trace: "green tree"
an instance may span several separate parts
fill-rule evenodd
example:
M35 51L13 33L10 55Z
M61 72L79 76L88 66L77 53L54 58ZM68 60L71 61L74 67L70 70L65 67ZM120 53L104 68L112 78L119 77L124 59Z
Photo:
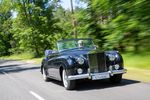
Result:
M9 55L10 53L9 49L11 48L11 41L13 40L12 37L12 33L10 31L12 22L11 17L11 8L12 8L11 4L9 0L4 0L0 1L0 10L1 8L0 13L0 56L3 55Z
M92 17L90 18L94 20L90 20L89 23L93 22L94 23L93 26L95 27L90 26L88 29L93 28L91 29L93 32L91 32L95 38L96 39L102 42L103 47L104 45L104 48L114 49L114 48L119 50L124 51L132 47L135 52L138 52L140 48L145 48L149 46L149 42L150 38L149 33L149 15L150 5L148 0L137 0L133 1L129 0L104 0L79 0L89 4L88 5L88 7L92 11L88 11L88 9L86 9L87 11L92 13L91 15ZM99 30L94 32L94 31L98 27ZM100 44L101 44L101 43L97 43Z
M57 23L58 20L54 18L53 14L55 10L55 3L57 2L51 2L49 5L49 0L24 0L22 1L17 1L16 4L16 9L18 13L17 17L14 21L13 26L14 38L18 41L20 50L21 49L22 50L28 51L27 50L31 51L35 53L35 56L39 56L44 53L43 52L43 51L48 48L51 49L53 48L53 43L55 39L54 35L58 33L61 30L56 23Z

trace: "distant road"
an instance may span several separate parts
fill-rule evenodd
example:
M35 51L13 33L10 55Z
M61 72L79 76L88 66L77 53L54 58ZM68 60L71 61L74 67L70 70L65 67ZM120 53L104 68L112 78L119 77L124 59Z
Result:
M44 82L40 73L40 65L31 64L19 61L7 61L1 60L0 63L0 100L150 100L150 84L148 83L143 83L138 81L123 79L122 83L117 85L113 85L108 82L107 80L99 81L90 81L78 82L78 86L75 90L71 91L68 91L64 89L61 82L53 80L53 81L48 82Z

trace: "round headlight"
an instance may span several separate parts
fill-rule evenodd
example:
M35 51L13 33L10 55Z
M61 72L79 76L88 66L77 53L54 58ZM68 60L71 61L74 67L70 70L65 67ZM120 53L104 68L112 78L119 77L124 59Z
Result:
M115 59L115 55L110 54L109 56L108 56L110 61L114 61Z
M118 70L120 66L117 64L114 66L116 70Z
M80 63L80 65L84 64L84 59L81 57L80 57L76 59L79 65Z
M78 74L82 74L83 72L84 71L80 68L77 69Z

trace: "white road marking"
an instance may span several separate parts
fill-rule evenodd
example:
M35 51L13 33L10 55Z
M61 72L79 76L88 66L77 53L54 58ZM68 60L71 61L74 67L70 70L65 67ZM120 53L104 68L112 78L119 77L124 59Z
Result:
M32 91L30 91L30 95L31 94L39 100L46 100L40 96L36 93Z
M46 100L40 96L36 93L32 91L29 91L31 95L32 95L38 99L39 100ZM12 80L17 84L19 84L17 80L5 72L3 71L0 72L2 73ZM25 88L24 88L27 92L29 90Z
M5 72L4 71L0 71L9 78L16 82L16 80Z

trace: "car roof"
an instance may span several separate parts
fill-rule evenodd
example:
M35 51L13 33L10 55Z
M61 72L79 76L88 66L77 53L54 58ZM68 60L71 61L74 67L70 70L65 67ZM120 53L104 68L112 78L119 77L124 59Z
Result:
M70 39L66 39L57 41L57 42L61 42L74 40L78 41L79 40L92 40L92 38L72 38Z

